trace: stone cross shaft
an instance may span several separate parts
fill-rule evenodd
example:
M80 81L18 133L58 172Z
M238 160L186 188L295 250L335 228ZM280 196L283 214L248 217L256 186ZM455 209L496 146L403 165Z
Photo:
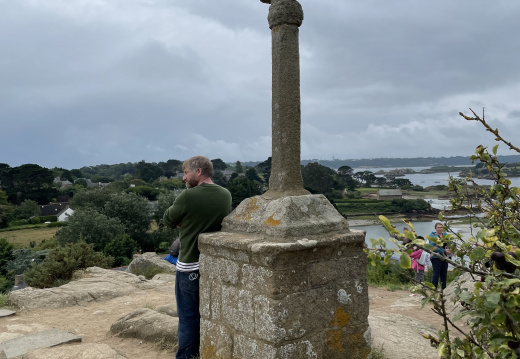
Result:
M276 198L309 194L303 187L300 162L301 120L300 95L299 44L299 28L303 20L303 12L300 3L295 0L260 0L271 4L269 9L268 20L272 36L272 155L271 174L269 184L269 189L263 196L267 198Z

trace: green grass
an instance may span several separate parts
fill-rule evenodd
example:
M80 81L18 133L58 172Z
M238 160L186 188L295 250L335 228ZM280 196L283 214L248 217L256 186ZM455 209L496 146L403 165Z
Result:
M383 345L379 346L381 347L377 347L377 348L372 346L371 351L371 358L374 359L386 359L387 357Z
M49 228L45 226L33 226L29 228L24 227L16 229L4 230L0 232L0 238L4 238L8 240L16 249L23 248L30 248L31 242L35 242L36 245L40 244L43 240L47 241L54 237L55 233L60 229L58 228Z
M10 304L8 299L8 295L3 293L0 293L0 308L10 308Z

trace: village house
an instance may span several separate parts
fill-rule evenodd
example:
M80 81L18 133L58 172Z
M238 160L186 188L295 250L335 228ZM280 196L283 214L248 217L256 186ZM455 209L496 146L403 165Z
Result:
M56 216L58 222L63 222L68 220L70 215L74 214L74 210L70 207L68 203L54 203L47 205L40 205L40 216Z
M379 189L377 193L377 199L380 200L386 200L401 199L402 197L402 193L401 189Z

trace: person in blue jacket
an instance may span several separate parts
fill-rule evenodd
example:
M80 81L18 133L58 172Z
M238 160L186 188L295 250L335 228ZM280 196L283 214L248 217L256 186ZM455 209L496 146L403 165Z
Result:
M447 275L448 267L448 263L439 259L439 256L444 256L448 257L451 255L451 251L445 246L444 241L444 237L448 234L444 231L442 223L438 222L435 225L435 231L430 233L430 237L440 239L442 243L438 244L430 240L429 239L429 243L434 246L433 250L435 254L432 256L431 260L433 271L432 279L432 283L437 289L439 279L440 277L441 284L441 288L444 289L446 288Z

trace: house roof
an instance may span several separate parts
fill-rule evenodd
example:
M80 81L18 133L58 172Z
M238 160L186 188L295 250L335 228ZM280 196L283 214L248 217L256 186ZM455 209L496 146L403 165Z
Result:
M402 192L401 189L379 189L378 191L378 195L381 196L402 196Z
M68 208L69 208L69 203L65 202L61 203L55 203L47 205L44 205L40 206L40 215L43 216L50 216L54 215L57 216L59 215Z

